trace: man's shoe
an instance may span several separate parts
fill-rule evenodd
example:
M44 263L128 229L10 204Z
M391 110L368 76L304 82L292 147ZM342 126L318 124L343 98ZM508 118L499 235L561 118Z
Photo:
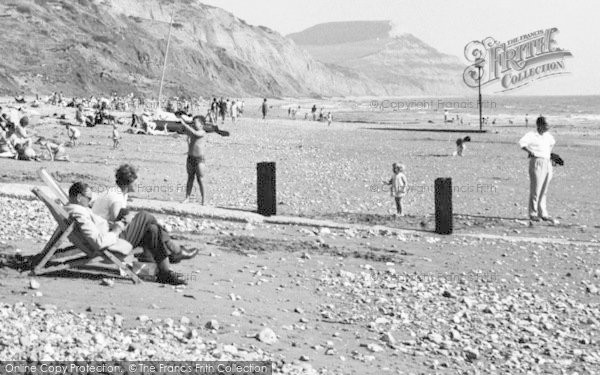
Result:
M194 257L199 253L199 249L187 249L183 247L181 247L181 251L178 253L174 253L169 255L169 259L170 263L175 264L181 262L181 260L185 260L190 259Z
M559 223L558 220L555 219L551 217L542 217L540 218L544 221L546 221L554 225L557 225Z
M156 281L159 283L173 285L185 285L188 283L176 273L172 271L168 271L164 272L162 271L157 274Z
M540 220L541 219L537 216L530 216L530 221L535 222L539 222Z

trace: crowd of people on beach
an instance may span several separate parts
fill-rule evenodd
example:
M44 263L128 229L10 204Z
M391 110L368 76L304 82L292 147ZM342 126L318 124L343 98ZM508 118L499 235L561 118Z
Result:
M310 119L309 117L309 113L308 111L304 113L304 120L309 120L322 122L327 121L329 127L333 121L333 116L331 111L324 113L324 107L321 107L317 115L317 107L315 103L310 110ZM288 107L287 113L289 119L296 120L301 110L301 106L299 105L297 106L293 105Z
M48 100L50 104L76 107L74 122L68 121L63 122L68 140L61 141L40 136L34 141L35 132L29 130L29 119L24 111L4 111L0 106L0 157L24 160L42 160L33 148L34 144L40 146L50 161L70 161L65 147L76 147L82 132L77 128L108 124L112 126L113 148L118 148L121 137L117 125L123 123L109 113L109 109L127 108L126 101L115 96L110 100L84 99L74 98L66 101L62 93L54 93ZM159 271L157 281L175 284L183 282L169 271L168 255L172 252L166 244L170 241L157 225L155 219L145 212L129 218L124 211L119 213L115 206L125 210L127 194L136 178L135 170L130 165L123 165L117 171L117 183L122 195L109 195L98 200L101 209L92 208L92 213L86 211L90 203L88 186L82 181L73 184L69 196L72 206L70 212L81 221L81 226L98 225L99 220L90 219L90 215L99 214L108 224L89 232L92 237L99 231L106 230L118 237L139 245L145 243L152 254L146 254L147 258L155 258ZM189 202L195 181L199 186L201 204L205 204L205 188L203 180L206 168L204 144L208 134L213 133L228 137L229 132L219 129L218 122L224 124L227 118L234 122L244 111L244 100L213 97L204 116L191 114L190 102L167 101L166 113L171 113L182 128L182 133L188 136L188 149L185 169L187 173L186 196L183 203ZM545 118L540 115L536 121L536 130L529 132L519 140L519 146L528 153L529 163L530 191L528 209L531 221L558 222L549 215L546 204L547 191L552 177L552 166L565 163L557 154L552 153L555 142ZM382 182L390 187L390 193L393 198L396 216L404 216L406 212L403 201L409 189L405 165L395 161L392 166L392 177ZM131 128L141 129L146 134L158 134L154 120L150 111L145 111L140 115L132 113ZM323 107L317 114L317 106L313 105L310 111L312 121L332 121L331 111L324 115ZM468 142L472 139L468 136L457 138L455 156L463 156ZM268 116L270 107L265 97L259 109L264 119ZM291 105L288 109L288 118L295 119L302 107ZM97 110L93 115L85 112L84 107ZM525 124L528 125L528 113L525 117ZM119 224L117 230L112 229L114 224ZM18 98L17 103L22 103L24 99ZM162 132L168 134L166 125ZM445 122L449 117L445 114Z

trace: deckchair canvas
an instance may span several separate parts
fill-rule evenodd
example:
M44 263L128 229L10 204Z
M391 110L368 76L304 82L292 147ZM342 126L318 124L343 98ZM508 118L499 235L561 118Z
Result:
M50 239L41 252L37 255L37 261L32 270L32 274L39 275L57 271L83 267L100 257L122 269L134 283L140 283L141 281L137 275L133 272L107 248L94 251L86 241L86 240L76 229L76 223L69 216L61 204L51 198L38 188L34 188L32 191L48 208L58 225ZM67 239L71 242L72 246L60 247Z

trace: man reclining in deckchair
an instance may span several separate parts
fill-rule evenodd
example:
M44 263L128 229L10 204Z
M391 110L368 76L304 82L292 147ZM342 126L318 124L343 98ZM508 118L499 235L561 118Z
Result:
M92 192L88 185L82 182L76 182L69 189L69 203L65 208L71 217L76 221L79 232L92 245L97 249L112 247L120 242L126 241L134 248L140 246L149 251L152 255L158 267L157 282L165 284L178 285L187 284L182 278L170 269L170 264L167 250L162 241L153 217L145 212L141 212L134 216L130 223L126 225L121 220L111 225L103 218L93 213L89 207L91 202Z

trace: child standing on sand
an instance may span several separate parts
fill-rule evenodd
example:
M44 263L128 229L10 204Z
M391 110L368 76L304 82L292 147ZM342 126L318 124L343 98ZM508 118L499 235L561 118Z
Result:
M66 125L67 134L70 140L72 146L76 146L76 142L77 140L80 136L80 131L77 129L73 127L68 123Z
M405 196L407 188L407 179L405 173L405 165L398 163L393 163L393 175L391 179L386 182L384 180L384 184L391 185L391 196L394 197L397 212L393 216L404 216L402 204L402 198Z
M114 149L118 148L120 136L117 127L117 123L113 121L112 124L113 129L112 130L113 148Z

